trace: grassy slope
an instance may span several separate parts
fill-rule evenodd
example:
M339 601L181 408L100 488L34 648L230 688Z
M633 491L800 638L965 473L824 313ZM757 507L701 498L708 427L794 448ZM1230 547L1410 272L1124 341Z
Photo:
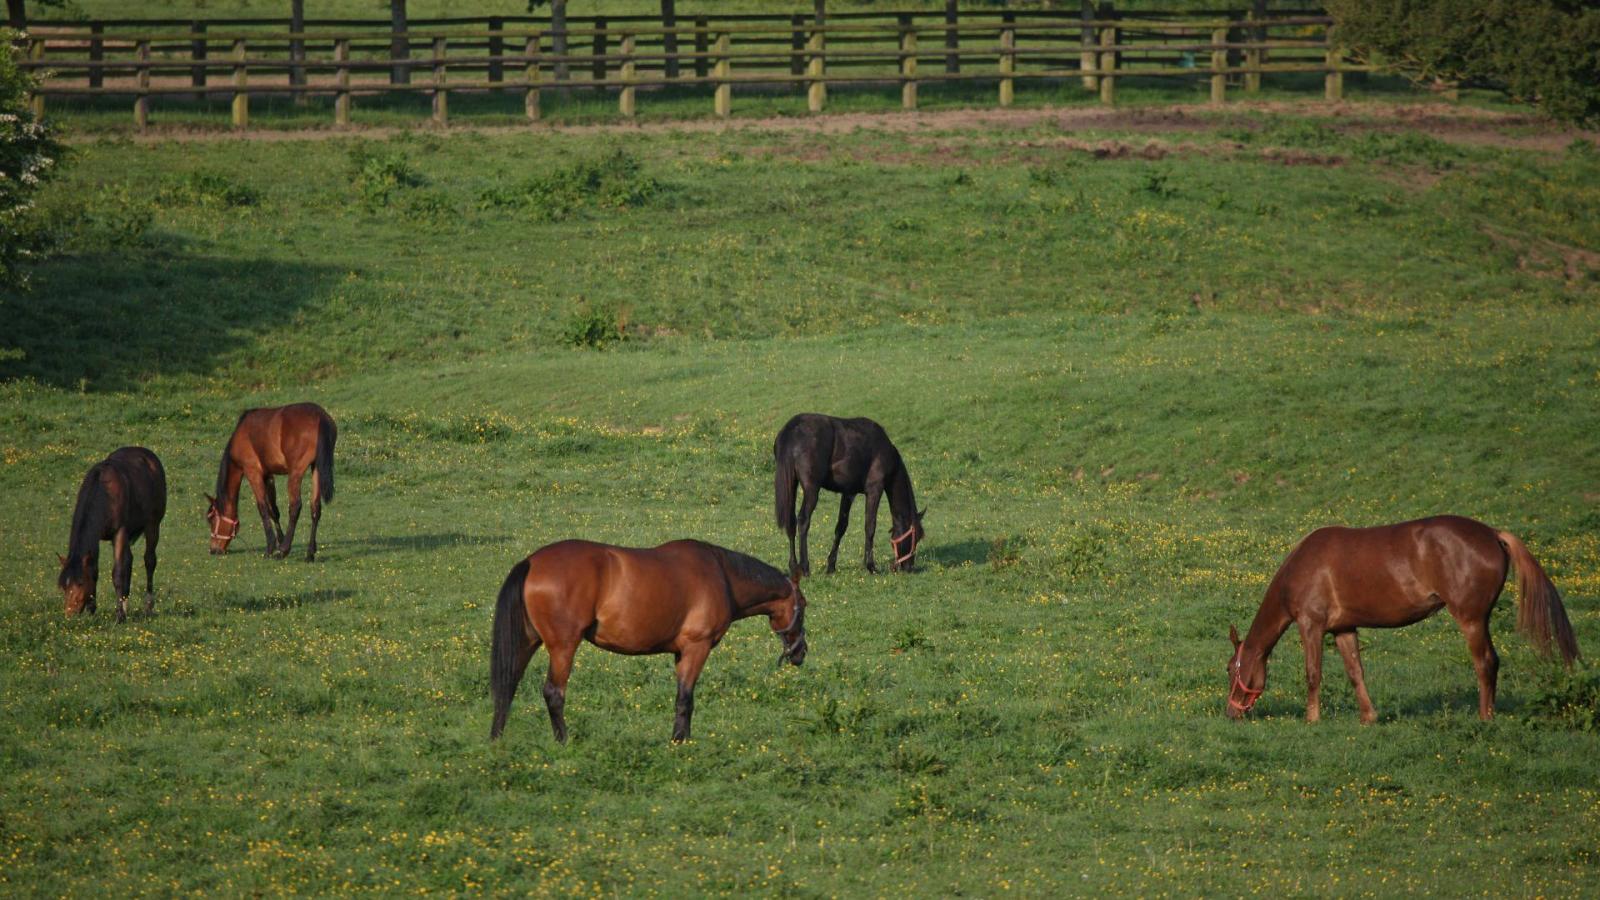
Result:
M1323 725L1302 725L1297 641L1281 646L1259 720L1240 727L1221 719L1226 623L1248 621L1269 573L1299 534L1324 521L1373 522L1450 509L1522 534L1564 590L1583 646L1600 640L1595 444L1600 345L1593 281L1564 284L1480 229L1593 247L1594 162L1410 143L1387 150L1400 166L1359 162L1362 139L1325 136L1294 123L1258 137L1347 155L1344 167L1277 167L1248 150L1164 160L1092 160L1049 147L1047 130L927 136L632 135L625 144L664 191L642 207L550 220L477 208L482 190L609 150L595 135L462 135L391 142L427 180L373 212L357 205L344 143L93 145L46 204L72 226L77 253L42 268L34 295L4 300L7 385L0 386L1 580L0 879L40 894L108 888L324 891L357 888L845 892L1473 892L1578 893L1596 877L1596 738L1543 723L1530 705L1549 677L1499 610L1502 718L1478 724L1470 665L1448 619L1363 638L1381 725L1360 729L1348 686L1330 659ZM859 512L839 575L812 583L812 653L805 669L772 673L776 644L756 622L739 625L707 665L692 745L667 745L672 688L667 661L581 652L567 707L574 743L557 748L528 689L503 744L487 746L486 637L493 592L518 554L567 534L639 544L690 534L782 559L770 521L770 435L801 408L871 415L889 424L930 507L927 572L899 579L859 572ZM340 419L339 498L324 520L324 559L312 567L261 560L256 530L225 560L204 556L200 511L223 433L240 406L304 398L322 401ZM138 441L162 453L173 483L155 619L62 621L51 567L81 469L118 443ZM567 351L559 337L580 299L626 307L638 336L614 353ZM258 191L258 204L232 209L185 188L196 171ZM832 500L822 506L813 550L831 530Z

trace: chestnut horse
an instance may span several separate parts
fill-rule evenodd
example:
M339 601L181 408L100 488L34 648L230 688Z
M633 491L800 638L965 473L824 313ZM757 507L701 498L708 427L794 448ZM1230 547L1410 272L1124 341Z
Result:
M516 689L532 656L542 644L548 648L549 666L543 692L556 740L565 743L564 695L576 650L582 639L611 652L633 655L671 653L675 655L678 691L672 741L689 740L695 684L709 653L735 620L765 614L784 647L777 663L803 664L807 649L803 621L806 601L798 585L798 573L790 576L747 555L698 541L681 539L652 549L625 548L571 539L546 546L512 568L501 589L494 618L490 674L495 709L490 740L502 734Z
M1553 638L1568 665L1580 654L1558 592L1534 557L1515 536L1462 516L1437 516L1393 525L1364 528L1328 527L1314 531L1292 550L1273 578L1247 636L1242 640L1230 625L1234 653L1229 662L1228 715L1236 720L1250 710L1265 688L1266 658L1291 623L1297 624L1305 653L1308 722L1319 721L1321 665L1324 633L1332 633L1355 690L1364 724L1377 717L1364 683L1356 630L1361 627L1402 627L1422 620L1447 607L1466 638L1479 682L1479 716L1488 721L1493 715L1499 661L1489 636L1489 618L1512 565L1519 575L1518 627L1544 656Z
M790 568L810 575L808 543L811 518L823 488L841 494L839 517L826 571L835 572L838 549L848 526L850 508L856 494L865 493L865 569L876 573L873 551L878 506L883 493L888 492L892 521L891 546L893 553L891 571L914 568L917 545L925 536L921 520L926 510L918 511L912 485L902 457L879 424L867 418L844 419L818 414L800 414L789 420L775 439L775 513L778 526L789 536ZM805 494L797 517L795 507L796 487L803 488ZM797 529L799 546L796 557Z
M99 542L112 541L115 556L112 579L118 597L117 622L125 621L133 561L131 544L142 535L145 539L144 562L147 578L145 613L154 610L153 574L157 564L156 550L166 506L166 483L163 465L152 451L141 447L123 447L89 469L81 482L71 522L68 555L58 557L62 567L57 581L64 594L65 613L70 617L85 609L90 613L96 612Z
M302 506L301 491L305 470L312 468L311 528L305 560L315 560L317 530L323 502L331 502L334 495L333 453L337 437L335 422L323 408L310 402L275 408L252 409L242 413L222 454L214 497L208 494L207 520L211 528L210 553L223 555L239 530L238 501L241 478L250 481L266 535L266 555L287 558ZM273 475L286 475L291 500L288 530L281 527Z

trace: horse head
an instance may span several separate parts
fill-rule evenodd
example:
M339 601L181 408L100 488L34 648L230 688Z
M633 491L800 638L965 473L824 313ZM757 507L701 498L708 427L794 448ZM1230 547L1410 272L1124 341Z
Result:
M891 571L909 571L914 568L917 547L926 536L922 523L926 510L925 506L922 510L913 510L909 522L898 517L894 519L891 537L891 546L894 556L890 567Z
M1229 690L1226 715L1235 720L1242 718L1255 704L1264 691L1266 678L1265 658L1255 654L1245 655L1243 644L1234 626L1230 625L1229 637L1233 645L1234 650L1228 664Z
M779 669L786 662L796 666L802 665L808 649L804 629L804 616L806 601L799 584L802 573L796 567L790 574L790 592L786 600L775 605L769 615L769 622L774 633L778 635L783 646L778 662Z
M226 554L231 541L238 534L239 522L237 518L224 515L219 500L207 493L208 507L206 513L206 519L211 531L209 549L212 555Z
M95 588L97 581L97 566L87 553L79 557L71 559L65 556L57 555L62 568L57 583L63 592L64 600L64 612L69 617L86 610L92 615L96 610Z

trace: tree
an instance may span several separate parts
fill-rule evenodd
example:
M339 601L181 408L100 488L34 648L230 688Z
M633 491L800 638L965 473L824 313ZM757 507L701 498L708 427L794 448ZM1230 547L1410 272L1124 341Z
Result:
M16 33L0 27L0 288L19 288L26 278L20 268L33 249L34 240L26 222L33 208L33 197L40 186L54 174L63 151L50 125L35 119L27 101L28 96L35 86L35 80L29 73L17 67L11 49Z
M1327 7L1337 23L1336 40L1358 58L1420 81L1499 90L1520 101L1531 103L1556 119L1577 123L1600 122L1600 3L1595 0L1407 0L1328 0Z

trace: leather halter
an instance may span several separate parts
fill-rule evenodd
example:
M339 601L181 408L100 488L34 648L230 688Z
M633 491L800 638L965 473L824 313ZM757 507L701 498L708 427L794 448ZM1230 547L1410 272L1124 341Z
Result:
M1244 684L1239 674L1242 667L1242 643L1236 650L1232 668L1233 677L1228 700L1229 709L1237 709L1241 714L1249 711L1256 703L1265 689L1252 689ZM1246 699L1242 702L1234 699L1234 690L1243 693Z
M915 556L917 541L915 533L917 524L914 520L905 533L897 537L891 536L891 544L896 554L894 564L896 568ZM904 554L900 555L900 543L910 538L910 549Z
M218 512L212 526L211 538L217 540L231 540L236 537L239 529L239 519L227 517ZM218 525L221 523L230 523L232 526L232 531L227 534L222 534Z

